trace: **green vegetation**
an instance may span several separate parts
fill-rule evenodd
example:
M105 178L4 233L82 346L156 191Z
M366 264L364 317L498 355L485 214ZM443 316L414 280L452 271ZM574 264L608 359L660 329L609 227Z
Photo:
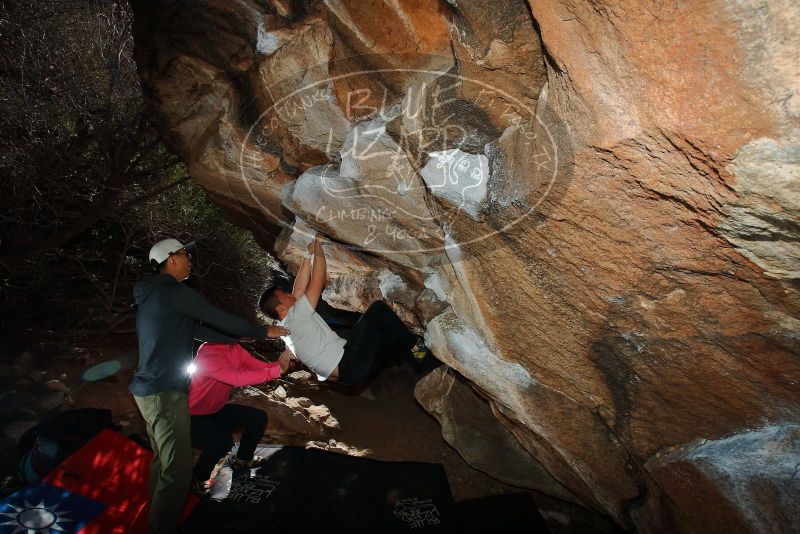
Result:
M31 336L104 335L133 330L132 286L137 279L152 272L146 258L150 245L164 237L199 241L192 282L219 304L241 314L254 314L255 296L277 266L248 233L228 223L199 186L190 181L185 164L167 149L147 114L133 57L132 16L125 1L86 0L77 2L42 0L0 1L0 175L0 334L3 339L30 342Z

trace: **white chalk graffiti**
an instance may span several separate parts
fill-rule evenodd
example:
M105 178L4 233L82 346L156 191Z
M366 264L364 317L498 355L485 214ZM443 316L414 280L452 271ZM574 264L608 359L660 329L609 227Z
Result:
M407 523L410 529L428 526L438 525L440 522L440 514L432 499L425 499L421 500L415 497L413 498L403 499L396 501L393 512L395 516Z
M280 481L272 479L268 476L257 475L247 478L243 477L234 479L231 485L230 492L227 498L244 503L256 504L269 497L277 488L280 484Z

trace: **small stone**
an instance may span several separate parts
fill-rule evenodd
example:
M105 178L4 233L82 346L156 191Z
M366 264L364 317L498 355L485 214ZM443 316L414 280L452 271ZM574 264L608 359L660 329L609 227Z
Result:
M49 381L45 383L45 386L50 389L55 391L59 391L65 394L69 394L71 391L69 387L59 380L54 380Z
M288 377L293 380L299 382L306 382L311 380L311 373L307 371L301 370L289 374Z
M273 394L278 398L282 400L286 400L287 394L286 389L281 386L279 386L273 390Z
M38 383L44 382L48 377L48 371L33 371L28 374L29 379L33 382Z
M237 395L244 397L255 397L266 396L265 392L255 387L251 386L245 386L237 389Z
M330 410L324 405L310 405L307 409L309 416L313 419L320 420L326 418L330 416Z
M303 397L288 397L286 400L286 405L292 408L308 408L314 404L310 399Z
M332 416L328 416L322 423L326 428L333 429L337 429L337 430L341 428L339 423L337 419Z

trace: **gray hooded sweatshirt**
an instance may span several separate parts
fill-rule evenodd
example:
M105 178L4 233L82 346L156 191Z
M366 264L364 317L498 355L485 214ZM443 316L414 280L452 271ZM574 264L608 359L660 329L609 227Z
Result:
M236 337L262 338L266 336L266 327L256 325L223 311L209 303L200 293L177 280L169 274L162 274L137 283L134 289L134 297L137 308L136 328L139 344L139 364L129 389L135 396L146 396L165 391L188 392L190 379L187 369L194 356L194 340L222 343L233 343Z

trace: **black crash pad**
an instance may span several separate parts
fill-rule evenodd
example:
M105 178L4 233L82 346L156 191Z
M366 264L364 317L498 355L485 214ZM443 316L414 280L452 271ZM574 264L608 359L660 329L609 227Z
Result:
M548 534L549 530L544 520L537 509L529 493L518 493L492 496L460 501L455 504L456 512L459 522L458 532L465 534L485 534L491 532L496 532L506 534Z
M232 478L230 469L223 468L217 476L212 491L213 498L201 502L185 526L185 533L266 533L303 532L323 529L328 532L369 533L444 533L457 532L453 501L444 469L440 464L408 462L385 462L349 456L321 450L292 447L262 447L255 453L263 458L253 470Z

